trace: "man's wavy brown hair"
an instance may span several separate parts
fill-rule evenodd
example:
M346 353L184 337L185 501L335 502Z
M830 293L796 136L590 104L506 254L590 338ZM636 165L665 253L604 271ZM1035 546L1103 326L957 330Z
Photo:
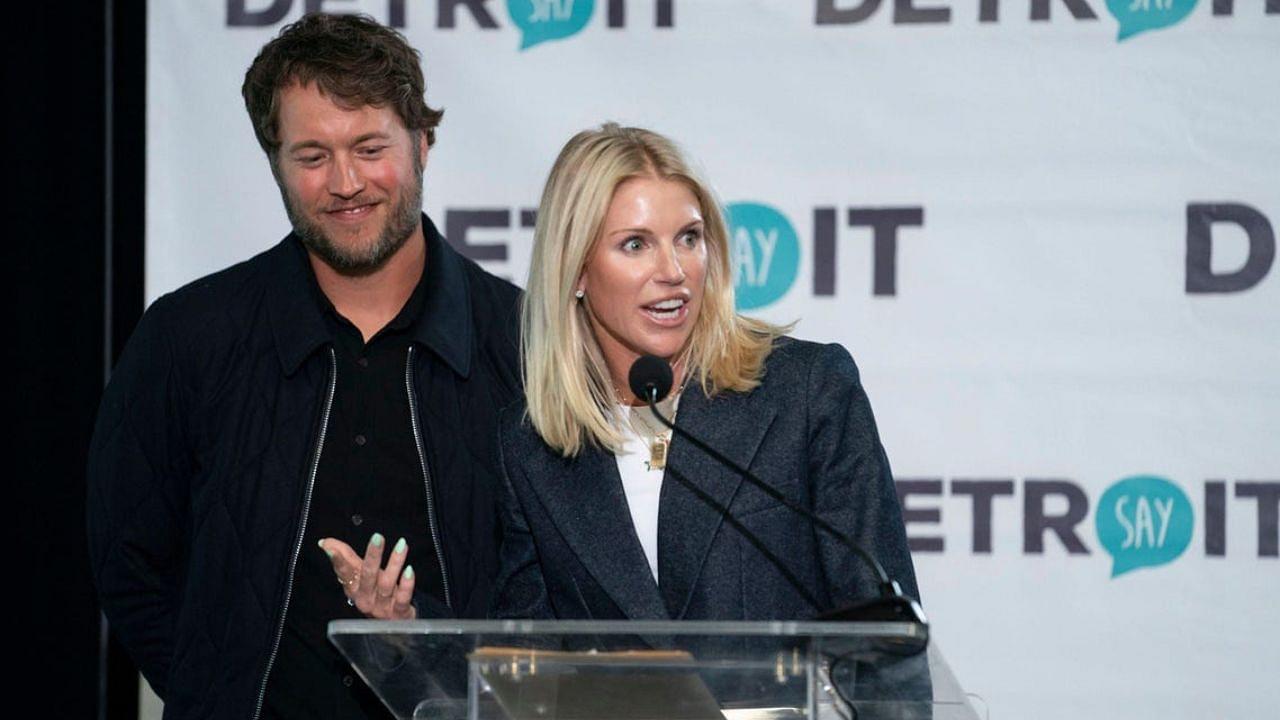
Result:
M338 105L354 109L365 106L391 107L410 132L424 131L429 146L435 142L435 130L444 111L429 108L424 100L425 84L418 54L400 34L363 15L309 14L282 29L278 36L264 46L246 72L242 93L258 142L274 163L280 144L278 122L280 92L295 84L306 86L315 83L323 94Z

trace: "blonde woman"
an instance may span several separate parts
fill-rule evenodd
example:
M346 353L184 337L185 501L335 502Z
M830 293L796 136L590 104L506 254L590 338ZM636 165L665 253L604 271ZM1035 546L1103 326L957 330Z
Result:
M794 502L810 509L869 549L912 597L919 596L891 475L854 362L842 347L788 339L781 328L736 314L725 223L714 196L668 139L649 131L610 124L572 137L550 172L541 200L522 320L526 404L505 412L500 441L505 476L502 558L493 611L499 617L630 619L801 619L876 596L876 581L850 551L704 453L670 434L628 389L627 373L637 357L650 353L672 362L675 388L663 406L679 425L751 470ZM720 504L755 537L749 537L675 479L690 481Z

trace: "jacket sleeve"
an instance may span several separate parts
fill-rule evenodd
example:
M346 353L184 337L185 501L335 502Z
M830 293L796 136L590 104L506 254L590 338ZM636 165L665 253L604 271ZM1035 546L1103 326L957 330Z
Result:
M513 487L508 466L504 434L506 423L500 421L499 459L502 475L499 502L499 518L502 530L502 537L499 555L499 569L489 617L501 619L550 619L555 617L549 601L545 580L533 536L522 507ZM513 411L509 408L503 416Z
M182 399L183 390L171 339L165 331L165 299L161 299L145 314L113 372L102 399L89 452L87 526L92 573L109 626L162 699L174 650L174 634L183 579L190 480L193 472Z
M814 509L819 515L849 536L881 563L891 579L898 581L906 594L919 600L919 593L905 534L901 510L887 456L881 444L868 398L860 383L859 372L851 356L842 346L833 344L820 347L809 369L806 392L809 431L808 468L813 488ZM826 533L816 529L821 565L834 607L840 608L874 596L877 583L875 575L854 553Z

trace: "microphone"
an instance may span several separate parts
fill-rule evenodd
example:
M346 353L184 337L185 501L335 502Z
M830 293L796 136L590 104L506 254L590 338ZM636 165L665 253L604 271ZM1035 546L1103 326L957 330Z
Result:
M815 620L870 622L909 622L917 624L924 630L927 645L928 621L919 603L904 594L899 583L891 579L881 565L850 537L813 512L793 502L749 471L672 422L658 411L657 403L669 393L673 384L673 372L667 361L652 355L643 355L634 362L629 372L629 388L635 396L644 400L661 423L721 463L735 471L752 485L792 511L804 517L851 550L869 566L878 579L879 596L869 601L821 614ZM674 472L670 474L728 519L732 517L727 509ZM734 521L733 526L741 532L746 529ZM794 575L784 570L788 578L794 580ZM752 543L759 548L762 544L757 540ZM807 599L812 597L810 593L803 592Z
M662 401L670 391L674 383L673 371L669 363L659 357L645 354L635 360L629 371L628 381L630 389L635 396L649 402Z

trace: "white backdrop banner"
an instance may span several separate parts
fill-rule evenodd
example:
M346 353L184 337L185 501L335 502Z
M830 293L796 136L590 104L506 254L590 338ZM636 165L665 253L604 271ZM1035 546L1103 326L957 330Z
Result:
M210 0L149 3L146 290L149 299L262 250L289 232L281 201L239 97L242 75L259 48L303 11L363 12L400 29L423 54L430 104L447 109L426 169L425 208L454 245L495 273L523 283L532 244L528 218L556 152L575 131L610 120L652 128L679 140L711 180L731 217L741 308L773 321L798 320L798 336L845 344L859 362L898 481L926 608L963 686L981 695L995 717L1275 718L1280 703L1280 625L1274 616L1280 585L1280 269L1275 262L1280 204L1280 0Z

